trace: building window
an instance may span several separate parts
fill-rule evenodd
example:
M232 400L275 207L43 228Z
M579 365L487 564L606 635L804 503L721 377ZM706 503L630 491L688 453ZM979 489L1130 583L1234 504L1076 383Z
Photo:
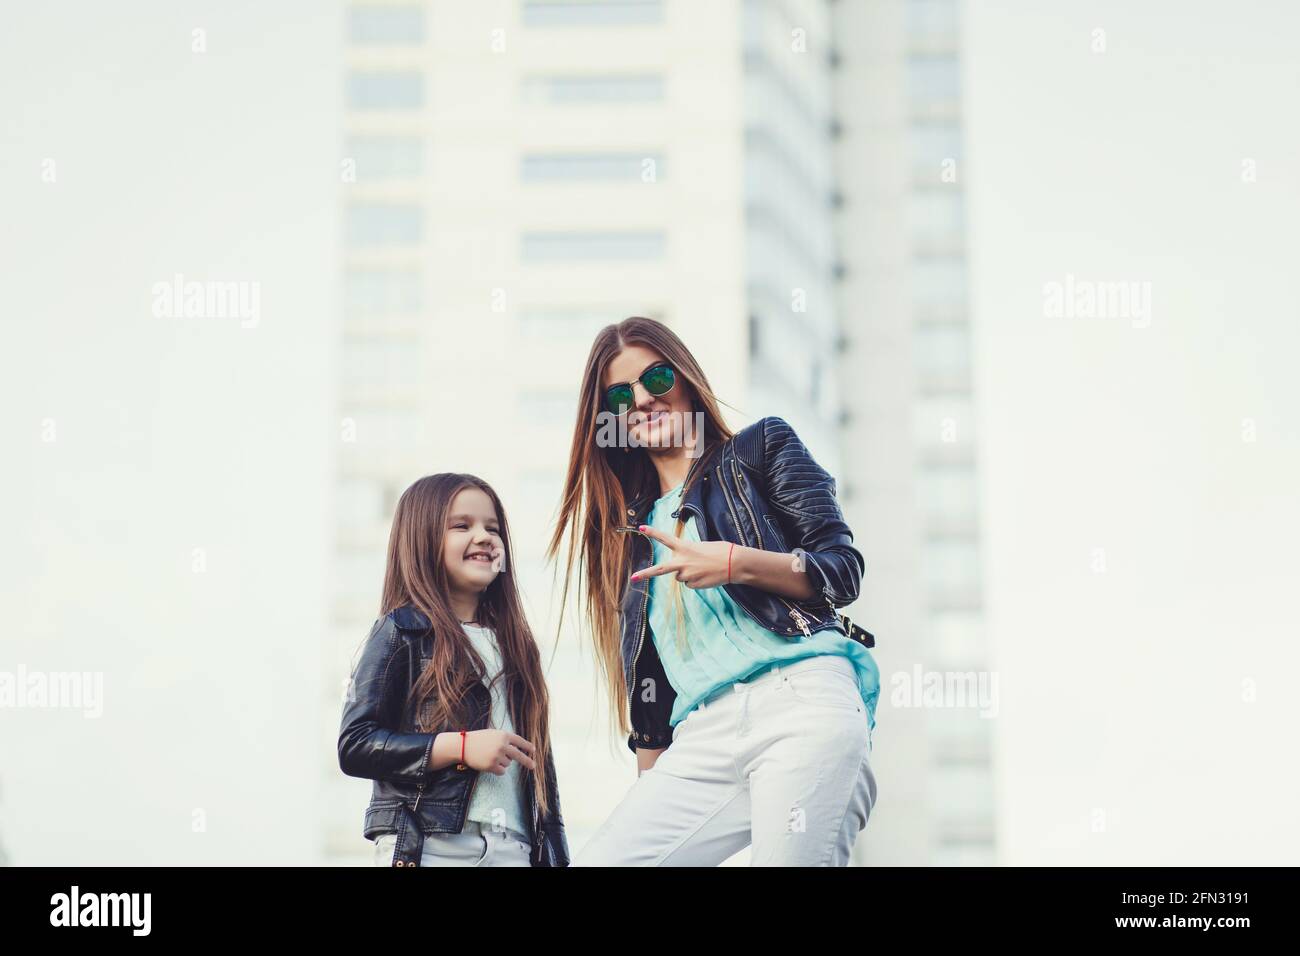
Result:
M522 157L521 178L526 182L655 182L664 176L663 156L652 153L593 153L589 154L531 154Z
M961 831L982 832L986 835L991 833L994 810L990 770L986 763L971 765L937 766L929 768L927 783L929 808L946 829L956 824L968 824L955 828ZM970 726L982 728L987 726L988 720L980 716L978 709L960 708L956 713L965 716ZM969 826L978 821L979 828Z
M917 493L919 507L929 526L937 528L973 528L978 519L975 481L973 469L968 466L949 468L924 468L918 474Z
M614 309L558 308L532 308L521 310L518 314L518 330L524 338L556 341L577 340L588 343L605 326L615 323L632 314L643 314Z
M918 124L911 127L909 132L912 154L916 160L937 164L944 158L961 158L962 143L960 126L948 123L936 123L932 124Z
M944 115L955 113L958 107L960 75L958 58L950 55L933 56L912 56L907 59L907 79L909 94L921 115Z
M663 258L667 239L662 231L638 232L529 232L521 236L521 259L526 262L542 262L600 260L654 260Z
M913 335L915 366L921 385L968 384L971 368L970 340L968 327L960 324L917 324Z
M914 404L913 411L914 444L919 448L934 446L969 446L973 444L975 427L973 403L969 396L922 397Z
M907 32L914 37L951 39L957 36L959 24L957 4L956 0L910 0L905 5Z
M921 253L950 252L962 249L964 235L964 220L962 200L959 193L943 190L926 190L912 193L908 202L909 229L914 249Z
M747 50L744 56L744 80L743 89L746 130L762 130L791 144L794 153L805 166L811 164L829 174L829 154L826 149L828 136L834 135L832 127L835 122L828 112L829 104L812 97L798 85L763 50Z
M578 406L579 397L575 386L549 387L521 388L516 395L516 407L520 416L528 421L557 424L573 421L575 411Z
M341 479L337 489L335 512L341 524L347 526L365 528L383 519L385 513L382 509L383 499L381 482L373 478L354 477Z
M406 410L389 407L384 409L343 410L342 415L350 419L355 429L355 441L343 444L347 451L363 458L374 452L418 448L425 442L428 421L427 416L417 410Z
M421 310L423 302L421 276L415 270L349 270L346 275L344 292L346 305L349 311L355 313L413 313Z
M914 262L914 278L912 286L912 297L914 305L922 309L954 309L964 304L966 285L966 269L964 260L957 258L935 258L931 259L919 259Z
M396 387L409 387L419 384L420 355L418 347L403 341L369 340L349 340L345 342L341 358L343 382L350 386L381 385Z
M663 0L523 0L523 21L526 26L601 26L642 25L662 22L664 15Z
M913 125L909 132L911 160L915 178L919 181L942 182L943 165L946 160L960 161L962 157L961 127L954 123L925 123Z
M348 12L348 39L354 46L421 45L425 39L425 19L423 6L410 4L365 4L351 7Z
M955 610L932 612L928 617L928 632L929 640L927 651L940 661L963 664L984 660L986 654L985 629L983 616L979 612Z
M422 140L408 137L358 137L349 138L346 156L356 161L357 179L362 182L395 179L419 178L424 172L424 144Z
M352 203L347 209L346 237L349 244L359 247L398 245L418 245L423 239L424 208L418 205L406 203Z
M356 71L349 74L347 82L348 107L357 110L417 109L424 105L424 78L422 73L414 71Z
M922 555L922 580L927 589L936 596L966 596L978 593L980 585L979 554L977 546L968 539L949 539L932 542L925 546Z
M664 81L660 74L616 74L594 75L571 74L527 77L523 80L523 97L527 102L555 105L625 104L662 101L664 95Z

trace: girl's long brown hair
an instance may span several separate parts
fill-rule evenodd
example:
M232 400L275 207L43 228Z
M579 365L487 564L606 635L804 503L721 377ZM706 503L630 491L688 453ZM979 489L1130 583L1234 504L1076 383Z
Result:
M687 388L695 411L704 413L700 459L733 434L719 412L717 400L701 367L679 337L663 323L645 317L631 317L600 330L591 348L581 385L576 423L556 527L546 553L553 561L567 538L563 597L560 606L560 628L576 566L580 585L580 598L605 683L611 715L622 735L630 732L619 628L619 613L631 566L631 536L617 533L616 528L627 523L627 502L647 492L658 498L658 476L645 448L601 447L597 444L598 415L606 410L604 376L611 361L629 345L638 345L657 352L670 364ZM699 479L701 472L694 470L683 490L683 498ZM684 519L679 518L676 532L680 536Z
M503 570L481 595L477 621L494 629L502 660L502 673L514 731L535 745L535 766L543 772L550 749L548 717L549 700L537 646L527 622L513 576L510 572L512 551L505 511L495 491L483 480L470 474L442 473L420 478L403 493L397 505L389 540L381 616L408 604L422 612L431 623L433 657L414 682L406 705L420 731L430 733L467 726L470 716L469 690L487 671L448 601L449 583L444 557L444 535L449 509L457 494L467 488L479 488L493 501L505 550ZM541 812L547 811L545 772L534 773L533 783Z

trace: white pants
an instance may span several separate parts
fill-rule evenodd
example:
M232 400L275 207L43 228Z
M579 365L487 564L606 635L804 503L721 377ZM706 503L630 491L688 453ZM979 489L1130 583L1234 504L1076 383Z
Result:
M775 667L696 708L674 728L673 742L638 779L571 866L715 866L750 844L754 866L844 866L875 802L878 789L868 759L871 747L867 715L851 661L841 655L826 655Z
M526 836L508 828L498 828L467 820L460 833L425 833L420 862L421 867L444 866L530 866L530 847ZM383 834L375 839L374 862L376 866L391 866L396 834Z

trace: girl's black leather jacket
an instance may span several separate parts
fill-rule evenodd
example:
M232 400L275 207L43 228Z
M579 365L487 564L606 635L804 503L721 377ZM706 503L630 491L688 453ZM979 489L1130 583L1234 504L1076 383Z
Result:
M401 607L375 622L349 683L338 742L339 767L347 775L373 779L372 795L365 817L363 834L368 840L387 833L397 833L393 865L418 867L425 833L461 832L479 770L452 764L435 770L428 767L435 734L416 731L406 704L412 684L433 654L429 620L413 607ZM545 769L549 810L541 820L534 795L533 772L524 768L520 778L526 820L530 820L531 865L558 868L569 865L569 853L559 802L554 762L548 753ZM447 730L474 730L488 728L491 702L488 690L481 682L472 687L473 718L468 727L443 728Z
M729 541L744 546L799 555L818 595L806 601L796 601L753 587L737 584L722 585L730 597L759 624L785 637L835 628L872 647L874 636L855 626L849 627L836 610L857 600L865 564L835 497L835 479L818 465L791 427L780 417L765 417L703 455L691 466L694 483L679 510L694 517L701 541ZM653 640L646 640L650 578L629 584L624 592L621 614L621 643L632 730L629 749L668 747L673 739L669 721L676 695L668 681ZM644 522L658 494L649 492L634 496L615 523L634 527ZM642 535L633 533L632 573L652 564L651 542Z

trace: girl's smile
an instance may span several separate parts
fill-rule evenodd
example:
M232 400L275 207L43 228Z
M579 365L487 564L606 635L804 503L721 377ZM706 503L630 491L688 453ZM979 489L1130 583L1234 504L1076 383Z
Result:
M501 560L504 556L504 542L500 535L499 519L490 497L479 488L462 489L451 502L445 533L444 560L452 591L477 600L477 595L493 582L502 569Z

